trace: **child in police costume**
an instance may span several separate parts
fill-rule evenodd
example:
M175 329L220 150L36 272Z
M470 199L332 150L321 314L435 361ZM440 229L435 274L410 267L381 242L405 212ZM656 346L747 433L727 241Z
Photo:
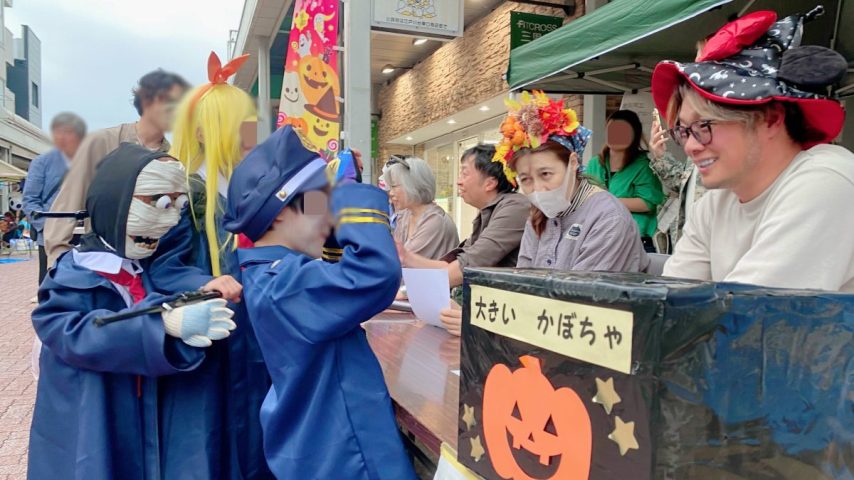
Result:
M159 386L158 377L194 370L205 359L205 349L215 341L226 338L235 327L224 299L210 300L153 314L142 314L98 327L93 320L110 315L160 305L170 299L152 292L148 261L162 236L178 223L182 206L186 204L185 171L179 162L161 152L152 152L138 145L123 144L101 162L87 195L86 203L93 231L82 238L79 246L61 256L39 289L39 304L31 318L43 346L40 357L40 376L30 436L28 478L33 479L139 479L164 478L165 452L169 451L173 462L182 462L197 454L180 446L160 441L159 432L165 425L184 422L183 429L193 428L180 418L163 418L159 411L159 400L171 394ZM222 285L220 280L207 284L208 289Z
M230 182L225 226L229 231L245 234L256 246L238 251L244 281L244 299L273 382L261 410L265 452L271 470L280 479L408 480L416 478L399 436L382 372L360 324L386 308L394 299L400 280L400 265L388 224L388 196L376 187L357 184L349 177L330 191L325 162L304 146L292 127L286 125L253 151L236 169ZM334 229L334 238L343 251L337 263L317 260Z

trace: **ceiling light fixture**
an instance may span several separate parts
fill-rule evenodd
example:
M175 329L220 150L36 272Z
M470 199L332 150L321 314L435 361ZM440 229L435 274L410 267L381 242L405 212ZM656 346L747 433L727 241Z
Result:
M404 139L407 141L412 141L415 139L411 136L408 136Z
M456 120L452 119L449 119L446 124L453 125L457 123Z
M490 110L490 107L488 105L484 105L479 108L479 110L482 112L486 112Z
M415 46L419 46L424 44L428 42L428 39L426 38L415 38L413 41L413 45Z

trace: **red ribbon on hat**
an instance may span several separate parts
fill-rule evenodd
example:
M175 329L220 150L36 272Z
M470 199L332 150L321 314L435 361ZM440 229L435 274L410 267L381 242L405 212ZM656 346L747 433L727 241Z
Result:
M141 276L132 274L122 268L118 274L111 274L103 272L95 272L99 275L117 284L127 288L133 300L133 304L137 304L143 300L146 295L146 291L142 282Z
M200 88L191 101L188 111L188 115L191 116L199 100L216 85L225 84L229 78L235 74L239 69L249 58L251 54L246 54L236 57L224 65L222 65L221 61L217 54L212 51L209 56L208 61L208 75L209 83Z
M734 56L753 44L767 32L777 19L777 14L772 11L757 11L744 16L727 24L715 33L707 42L697 60L699 62L720 60Z

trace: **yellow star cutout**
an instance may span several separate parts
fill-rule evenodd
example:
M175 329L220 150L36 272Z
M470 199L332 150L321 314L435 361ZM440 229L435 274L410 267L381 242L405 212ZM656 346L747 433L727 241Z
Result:
M470 456L476 461L474 462L479 462L485 453L481 440L479 436L474 436L476 437L470 439L471 445L471 451Z
M616 419L615 430L607 437L611 440L618 444L621 456L625 456L629 449L639 449L639 445L635 437L634 432L635 422L623 422L621 418L617 415Z
M607 414L610 415L614 405L621 402L621 397L615 392L613 378L609 378L606 382L596 377L595 381L597 388L597 394L593 397L592 402L602 404Z
M469 406L466 404L464 404L464 414L462 418L467 427L467 431L471 429L477 424L474 413L474 407Z

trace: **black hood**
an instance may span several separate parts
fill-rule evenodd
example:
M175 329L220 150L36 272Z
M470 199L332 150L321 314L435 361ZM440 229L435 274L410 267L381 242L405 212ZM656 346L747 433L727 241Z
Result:
M78 248L81 251L104 251L113 253L124 258L125 254L127 221L131 202L139 174L151 161L170 156L161 151L151 151L139 145L130 143L122 143L118 148L106 156L99 164L87 194L86 207L90 217L92 232L82 238ZM114 250L105 245L100 239L108 243Z

